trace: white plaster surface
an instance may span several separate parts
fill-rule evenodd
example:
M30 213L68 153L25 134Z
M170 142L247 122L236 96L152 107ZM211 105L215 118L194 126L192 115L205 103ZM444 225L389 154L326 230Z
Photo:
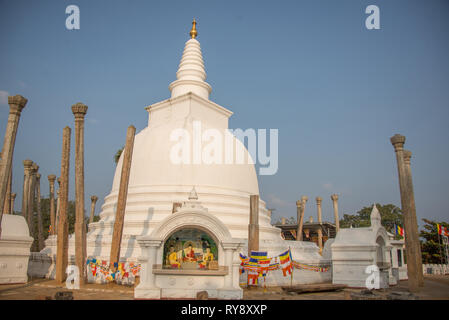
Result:
M2 232L0 238L0 284L13 283L26 283L28 279L27 274L28 263L30 254L30 249L33 239L29 234L29 231L27 223L24 217L18 215L4 214L2 218L1 225Z

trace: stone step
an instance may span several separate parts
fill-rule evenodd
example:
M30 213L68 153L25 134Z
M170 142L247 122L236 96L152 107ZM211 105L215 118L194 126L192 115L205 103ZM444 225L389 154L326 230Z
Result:
M308 284L289 286L282 286L282 289L287 292L303 293L310 292L334 291L341 290L347 287L347 285L338 284L326 283L319 283L315 284Z

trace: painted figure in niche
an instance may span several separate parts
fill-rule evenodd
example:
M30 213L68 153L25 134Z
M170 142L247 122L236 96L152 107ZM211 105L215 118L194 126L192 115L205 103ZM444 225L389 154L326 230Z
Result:
M195 257L195 253L193 248L191 243L190 245L189 243L187 250L185 260L189 262L193 262L197 260Z
M208 247L206 248L206 252L203 256L203 260L199 265L201 269L206 269L209 267L209 263L214 260L214 256L211 252L210 247Z
M181 265L178 261L177 257L177 253L174 251L174 247L172 244L170 247L170 251L168 256L169 264L172 268L177 268L179 269Z

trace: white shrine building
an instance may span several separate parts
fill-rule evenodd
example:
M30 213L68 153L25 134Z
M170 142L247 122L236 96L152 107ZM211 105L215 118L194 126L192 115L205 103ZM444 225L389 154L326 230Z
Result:
M164 251L164 245L173 234L184 228L201 230L209 242L214 242L215 258L218 262L218 270L209 271L218 275L209 275L198 290L208 286L225 289L220 296L239 297L241 293L238 271L240 253L247 253L247 244L250 207L250 195L259 195L258 179L254 164L234 164L174 163L170 157L171 151L176 141L171 141L170 136L176 130L183 129L193 137L196 123L200 122L202 131L213 128L223 132L229 136L235 148L243 150L246 160L250 155L244 145L228 131L228 120L232 113L229 109L215 103L209 99L212 88L206 81L206 74L199 41L197 41L195 27L190 39L186 42L175 80L169 86L171 98L145 107L148 114L148 126L135 135L121 247L121 261L146 261L141 265L162 265L167 262ZM265 202L259 200L259 251L268 251L268 256L275 256L290 248L295 260L316 265L329 264L319 253L319 248L312 242L286 241L281 238L280 229L273 226ZM105 199L98 222L89 224L87 239L87 257L109 260L111 242L123 159L123 155L117 164L111 191ZM56 236L50 236L46 241L46 247L38 254L32 254L29 273L35 276L54 277L54 262L56 255ZM168 288L175 287L191 288L199 280L192 275L183 277L179 270L160 270L156 270L154 284L165 290L165 296L177 296ZM330 271L325 274L313 272L307 276L298 272L293 283L312 283L330 281ZM270 276L266 284L275 285L291 282L290 277L282 277L282 271L280 277ZM69 236L69 257L74 260L74 235ZM192 205L189 195L194 187L198 200ZM178 243L176 249L179 255L185 255L186 248L180 248ZM195 252L207 249L197 247L194 240L192 248ZM161 293L141 294L156 297ZM210 292L210 296L219 296L217 292ZM197 290L191 289L190 296Z
M200 123L201 134L208 129L216 129L226 134L236 148L242 149L246 160L251 157L244 145L228 129L228 120L233 113L227 108L219 105L209 99L212 88L206 81L206 73L194 22L191 37L186 43L175 79L169 86L170 98L145 107L148 114L148 126L135 135L120 255L120 262L141 264L140 282L135 291L135 298L193 298L198 291L207 290L210 298L237 299L242 297L239 253L247 254L250 195L259 195L258 179L254 164L222 163L207 164L193 160L189 163L174 163L172 156L173 146L179 141L173 141L173 132L181 129L190 137L195 137L196 123ZM337 255L339 241L345 241L346 233L341 230L331 248L324 249L332 254L320 256L318 245L312 242L282 240L280 229L271 225L269 213L263 200L259 200L259 251L267 251L269 257L275 257L290 248L293 259L297 262L315 266L329 266ZM110 193L106 197L100 213L100 221L89 224L87 237L87 259L109 260L123 158L123 154L117 165ZM343 271L329 269L326 273L303 270L287 277L279 270L268 273L266 286L329 282ZM50 236L46 241L46 247L40 252L31 255L28 271L29 275L55 278L56 236ZM369 240L370 251L363 253L376 261L376 240L388 242L387 234L380 229L379 238ZM69 261L74 261L75 247L74 235L69 236ZM384 262L383 254L378 263Z

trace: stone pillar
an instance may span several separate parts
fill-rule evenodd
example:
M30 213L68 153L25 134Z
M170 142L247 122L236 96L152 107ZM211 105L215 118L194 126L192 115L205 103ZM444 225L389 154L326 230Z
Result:
M322 198L320 197L316 197L317 208L317 212L318 222L320 224L318 230L318 245L320 249L320 253L322 253L323 248L322 229L322 210L321 206L322 202Z
M418 269L417 265L418 257L418 235L413 232L414 228L414 220L411 215L410 202L410 189L408 184L404 158L404 153L403 146L405 142L405 137L396 133L390 140L395 150L398 169L399 183L401 199L401 204L403 213L404 225L405 240L407 259L407 269L409 289L412 292L419 292L419 273L422 273L422 269Z
M95 211L96 201L97 203L98 197L94 195L92 196L91 197L91 209L89 223L92 223L94 219Z
M300 235L299 231L301 218L301 208L302 204L300 200L297 200L296 203L297 213L297 217L296 221L297 221L296 240L299 241L300 238L299 233ZM302 227L301 229L301 235L302 233Z
M14 206L16 195L16 193L11 193L11 214L14 214Z
M332 196L331 194L331 199L333 202L334 217L335 221L336 229L336 233L338 233L340 228L339 225L339 220L338 203L338 196L337 194L333 194Z
M41 210L41 201L40 184L40 180L41 174L37 172L36 177L36 193L37 213L38 233L38 238L37 236L38 244L38 249L39 253L45 246L44 242L43 227L42 215Z
M140 283L136 287L134 291L135 298L160 299L161 295L161 289L156 286L155 277L153 273L153 267L156 263L157 259L157 251L163 241L159 240L147 239L137 239L138 243L141 248L142 256L139 260L141 264L140 279Z
M66 270L68 263L68 225L67 218L69 182L69 170L70 148L70 138L71 130L68 126L63 129L63 142L62 151L60 185L60 209L57 236L57 245L56 268L56 276L55 278L56 282L61 283L66 279Z
M48 174L49 188L49 192L50 212L50 220L51 230L50 234L52 235L56 234L56 226L55 222L56 218L55 213L55 203L54 194L55 188L54 190L54 185L56 178L57 177L53 174L49 175Z
M298 211L299 208L299 218L298 222L297 237L297 241L303 241L303 228L305 209L306 203L308 199L308 197L307 196L303 196L302 195L301 200L302 201L297 201L297 213ZM298 209L298 207L298 202L300 203L300 205Z
M75 118L75 210L76 214L75 231L75 261L79 271L81 284L85 283L85 272L86 250L86 231L84 209L85 211L84 202L84 118L87 112L88 107L81 103L73 104L71 108Z
M11 169L16 136L21 113L27 102L27 99L19 95L14 96L8 96L8 103L10 107L7 126L4 138L4 142L2 152L2 156L0 166L0 209L3 209L6 196L7 187L10 176ZM2 218L3 210L0 210L0 236L1 234L1 222Z
M285 217L281 217L281 224L284 225L286 224L286 218Z
M57 197L56 206L56 210L55 227L55 234L57 234L58 230L59 215L60 209L60 178L57 178L56 180L58 185L58 189L56 192Z
M36 163L33 163L30 173L29 179L28 190L28 197L27 212L28 224L31 236L33 237L35 241L33 242L32 249L36 250L36 242L37 236L35 220L34 213L35 195L36 175L38 171L39 167Z
M250 195L250 216L248 228L248 255L249 257L252 251L259 251L259 195Z
M11 168L8 181L6 193L4 205L3 209L3 213L6 214L11 214L11 198L12 180L12 166Z
M404 159L406 178L407 188L409 192L409 209L411 222L412 232L414 236L416 248L416 266L417 270L422 270L422 256L421 247L419 239L419 234L417 221L415 201L414 198L414 194L412 177L410 159L411 161L412 152L404 149ZM424 287L424 278L422 272L417 272L419 285L420 287Z
M222 300L225 299L242 299L242 295L243 291L239 285L239 267L240 263L236 259L236 252L240 247L242 243L238 241L234 241L223 241L222 244L225 256L225 263L228 268L228 273L225 277L224 282L224 286L218 289L218 299Z
M232 273L233 252L232 247L224 246L225 259L225 263L227 267L228 265L228 275L225 276L224 284L224 288L232 288L233 282L232 283L233 278Z
M33 163L32 161L27 159L23 161L24 169L24 179L22 197L22 216L26 219L24 220L28 221L28 212L29 194L28 196L29 191L30 177Z
M121 241L122 237L123 228L127 197L130 172L131 167L135 133L135 127L131 125L127 130L126 142L124 151L120 182L114 226L111 246L110 259L110 268L115 270L114 263L119 262L120 258Z

